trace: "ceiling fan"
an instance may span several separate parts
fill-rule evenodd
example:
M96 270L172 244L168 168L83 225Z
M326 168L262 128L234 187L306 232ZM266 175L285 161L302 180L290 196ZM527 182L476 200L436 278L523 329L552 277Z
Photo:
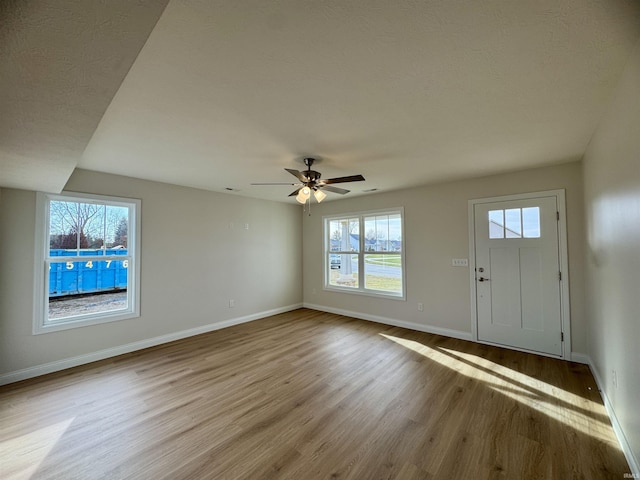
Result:
M328 179L321 179L321 173L310 169L316 159L311 157L307 157L303 159L304 163L307 167L307 170L301 171L285 168L285 170L297 178L300 181L296 183L253 183L250 185L294 185L299 187L288 196L295 196L299 203L304 204L310 197L312 191L319 204L326 196L325 191L343 195L349 193L349 190L331 186L331 184L363 181L366 179L361 175L356 175L340 177Z

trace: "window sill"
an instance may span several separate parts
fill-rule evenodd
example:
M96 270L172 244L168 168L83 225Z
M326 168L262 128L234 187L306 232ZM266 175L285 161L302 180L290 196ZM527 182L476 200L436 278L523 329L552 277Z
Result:
M324 291L352 294L371 297L403 301L406 301L406 296L403 294L386 293L382 292L348 288L350 287L339 287L335 286L325 285L323 288Z
M132 312L128 310L122 310L107 314L103 314L99 316L80 316L67 320L34 325L33 331L33 335L43 334L72 329L101 324L136 318L140 316L139 312Z

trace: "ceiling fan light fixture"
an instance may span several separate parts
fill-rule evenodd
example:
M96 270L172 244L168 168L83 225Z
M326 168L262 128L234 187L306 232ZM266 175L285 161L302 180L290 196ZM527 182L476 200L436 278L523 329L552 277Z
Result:
M323 192L320 190L315 190L314 192L314 196L317 202L320 203L325 199L327 195Z
M300 190L296 197L296 199L299 203L304 204L310 197L310 188L305 186L301 189Z

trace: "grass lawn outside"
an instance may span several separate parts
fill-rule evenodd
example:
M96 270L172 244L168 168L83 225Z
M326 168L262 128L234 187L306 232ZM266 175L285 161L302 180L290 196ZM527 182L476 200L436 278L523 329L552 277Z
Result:
M386 276L370 275L365 275L365 285L367 289L377 290L390 292L397 293L401 293L402 289L402 279L397 277Z
M379 265L388 266L392 266L401 267L401 254L365 254L365 263Z
M396 293L401 293L402 289L402 277L379 275L365 275L365 285L367 289L374 290ZM330 285L334 286L358 288L358 282L357 273L350 274L354 281L346 282L342 278L339 282L340 275L339 270L332 270L330 277Z

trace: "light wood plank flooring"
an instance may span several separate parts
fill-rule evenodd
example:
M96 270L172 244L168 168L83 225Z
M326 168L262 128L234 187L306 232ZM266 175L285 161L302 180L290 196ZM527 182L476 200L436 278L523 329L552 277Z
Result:
M586 366L309 310L302 309L0 388L0 478L11 479L330 479L621 479L629 470L615 438L594 381Z

